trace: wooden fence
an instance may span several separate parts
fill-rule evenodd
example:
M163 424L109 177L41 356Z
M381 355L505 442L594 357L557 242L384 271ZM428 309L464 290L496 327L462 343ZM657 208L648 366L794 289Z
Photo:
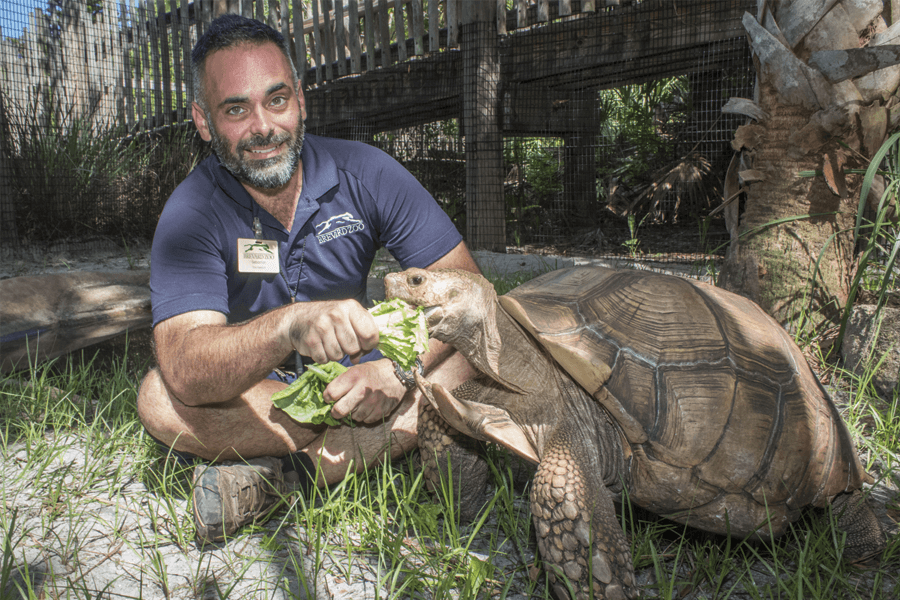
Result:
M189 64L191 48L215 16L229 11L265 21L280 31L290 43L292 55L307 86L321 86L329 82L459 47L460 26L479 5L497 2L497 33L503 35L538 24L597 10L597 5L618 4L618 0L515 0L509 9L506 0L199 0L112 0L101 13L91 14L84 0L64 0L52 13L39 9L28 15L28 24L21 38L0 40L0 80L3 84L3 101L9 114L38 119L41 124L64 123L73 118L90 118L94 124L122 125L132 132L188 121L193 93Z

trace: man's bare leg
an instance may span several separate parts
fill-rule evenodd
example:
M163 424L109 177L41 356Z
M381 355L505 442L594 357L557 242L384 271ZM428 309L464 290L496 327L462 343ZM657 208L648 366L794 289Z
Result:
M302 488L312 482L312 471L316 472L315 485L333 484L343 479L348 472L356 472L402 455L417 445L418 402L425 401L417 390L409 391L396 409L379 424L335 427L308 426L297 423L272 404L271 395L285 385L268 379L259 383L241 397L217 404L194 407L186 405L169 393L159 372L153 369L144 379L138 397L138 414L151 435L169 446L219 464L198 466L194 469L192 506L197 538L210 542L224 540L242 526L263 517L285 486L284 466L287 462L296 470ZM454 353L429 373L429 378L451 389L475 373L462 357ZM304 464L307 455L312 462L301 467L281 458L299 452L295 457Z
M154 437L176 449L212 461L247 459L266 456L284 456L300 451L306 452L319 467L319 485L336 483L344 478L348 471L357 472L387 459L396 458L417 447L416 429L420 394L416 389L406 395L399 407L378 424L334 427L312 426L299 424L272 404L271 395L285 385L271 380L262 381L241 397L217 404L192 407L183 404L169 393L158 371L152 370L144 379L138 397L138 413L143 424ZM472 375L471 366L459 355L454 353L428 374L429 380L452 389Z

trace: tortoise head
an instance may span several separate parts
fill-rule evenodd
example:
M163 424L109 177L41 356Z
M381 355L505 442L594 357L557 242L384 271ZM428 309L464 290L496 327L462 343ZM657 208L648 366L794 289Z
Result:
M492 284L482 277L467 271L449 269L439 270L409 269L403 272L390 274L385 277L385 289L387 298L398 298L412 305L423 307L430 336L455 347L473 366L491 376L498 377L500 338L496 322L497 296Z

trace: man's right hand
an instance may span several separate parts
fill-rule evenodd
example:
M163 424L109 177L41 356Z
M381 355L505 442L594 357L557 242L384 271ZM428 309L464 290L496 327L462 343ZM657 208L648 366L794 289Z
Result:
M294 304L289 307L293 311L294 317L288 332L288 343L303 356L307 356L321 364L331 361L337 361L347 355L355 365L363 355L376 348L379 338L378 328L370 313L355 300L335 300Z

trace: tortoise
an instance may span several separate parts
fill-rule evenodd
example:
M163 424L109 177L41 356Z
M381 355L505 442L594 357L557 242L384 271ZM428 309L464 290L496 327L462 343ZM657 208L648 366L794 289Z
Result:
M488 473L472 439L496 443L536 465L530 499L538 546L555 596L568 597L563 576L573 584L577 596L615 599L638 597L628 543L615 515L614 501L625 492L629 501L663 517L713 533L752 538L778 537L806 506L833 507L839 527L847 532L844 559L861 562L885 547L884 533L859 489L871 479L861 465L851 437L836 408L788 333L752 301L702 282L644 271L576 267L548 272L498 298L490 281L466 271L412 269L385 277L386 296L424 307L430 335L456 348L480 373L450 392L416 374L417 384L429 402L421 402L418 435L425 476L433 489L450 470L476 503Z

